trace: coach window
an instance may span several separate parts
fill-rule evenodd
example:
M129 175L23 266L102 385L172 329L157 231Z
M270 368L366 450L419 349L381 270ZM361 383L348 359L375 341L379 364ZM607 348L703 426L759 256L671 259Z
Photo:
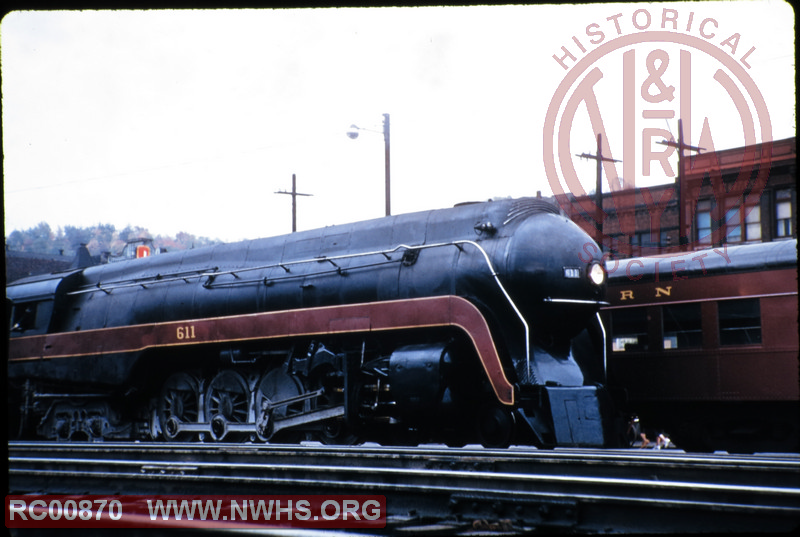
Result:
M777 237L793 237L792 220L792 209L791 190L782 190L776 191L776 205L775 203L777 229L776 234Z
M612 352L639 351L644 351L648 349L648 338L647 315L646 308L627 308L612 311Z
M681 349L698 347L702 346L701 308L699 303L668 305L663 307L663 343L664 349Z
M698 242L700 244L711 244L712 239L711 234L711 201L701 201L697 203L696 222Z
M718 306L720 345L752 345L761 343L761 331L760 308L759 299L741 299L737 300L719 301Z

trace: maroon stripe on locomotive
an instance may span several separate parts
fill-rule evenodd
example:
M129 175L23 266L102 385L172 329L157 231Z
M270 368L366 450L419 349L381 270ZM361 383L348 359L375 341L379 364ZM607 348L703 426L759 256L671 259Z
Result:
M505 405L514 405L514 389L506 376L496 347L485 318L475 306L465 299L455 296L435 297L260 313L208 319L200 319L14 338L9 344L9 362L99 355L128 352L137 352L153 348L319 335L337 333L400 330L414 328L450 326L460 328L470 337L498 400Z

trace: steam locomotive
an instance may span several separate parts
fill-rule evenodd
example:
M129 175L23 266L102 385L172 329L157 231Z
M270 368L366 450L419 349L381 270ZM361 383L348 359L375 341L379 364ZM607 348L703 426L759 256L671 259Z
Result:
M536 197L463 204L452 208L401 215L266 238L157 255L22 279L6 286L10 320L8 368L10 417L14 436L90 441L133 439L296 442L307 439L346 444L367 441L404 444L426 442L507 446L512 442L546 446L615 446L613 403L604 385L604 331L598 311L604 300L606 273L593 241L553 205Z

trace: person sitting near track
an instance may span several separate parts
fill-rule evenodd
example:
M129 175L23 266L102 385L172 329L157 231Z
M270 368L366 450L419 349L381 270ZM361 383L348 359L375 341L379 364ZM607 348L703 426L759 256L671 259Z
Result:
M641 442L640 449L644 449L652 446L655 449L667 449L671 444L671 440L664 432L660 432L656 438L656 442L654 446L652 441L650 441L645 432L642 431L640 422L638 416L632 416L629 421L627 434L630 439L630 445L634 446L637 441L637 435Z
M671 441L669 437L664 433L659 433L656 439L656 444L651 448L659 450L662 449L667 449L671 445ZM647 448L653 444L647 437L645 433L641 433L640 436L642 440L642 445L639 447L643 449Z

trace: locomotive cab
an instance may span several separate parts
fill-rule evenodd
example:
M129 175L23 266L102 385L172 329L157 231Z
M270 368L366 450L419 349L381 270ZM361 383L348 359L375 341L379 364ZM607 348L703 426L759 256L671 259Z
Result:
M51 331L54 315L62 304L66 288L71 288L81 270L77 270L67 273L59 273L27 278L14 282L7 287L6 296L10 306L10 320L9 333L11 338L44 334Z

